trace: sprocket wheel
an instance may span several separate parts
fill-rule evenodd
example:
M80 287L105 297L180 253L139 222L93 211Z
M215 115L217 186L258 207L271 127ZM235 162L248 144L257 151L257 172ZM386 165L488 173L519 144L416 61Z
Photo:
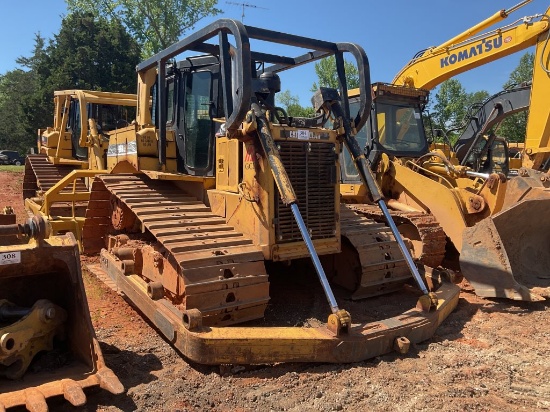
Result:
M118 230L131 229L135 222L135 216L133 212L119 199L116 196L112 195L110 200L111 208L111 222L114 229Z

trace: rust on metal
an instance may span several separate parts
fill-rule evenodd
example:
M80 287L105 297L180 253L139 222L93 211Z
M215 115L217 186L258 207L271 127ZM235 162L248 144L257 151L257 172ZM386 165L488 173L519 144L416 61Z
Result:
M545 296L550 296L550 275L548 269L550 265L550 258L548 253L550 242L550 221L544 218L550 209L550 195L543 190L533 189L533 197L522 200L501 212L484 219L473 226L465 229L460 259L461 271L475 289L477 295L487 297L497 297L517 300L536 301L543 300Z
M83 242L86 252L93 252L104 246L113 222L113 213L122 209L126 215L130 213L137 222L155 238L150 245L135 243L136 255L140 256L140 265L134 265L140 276L149 281L162 282L166 295L179 310L197 309L202 312L204 325L227 325L262 318L269 299L269 284L261 249L245 236L226 224L225 220L212 213L209 207L192 196L187 194L170 182L153 180L143 175L102 175L93 182L92 195L88 211L94 216L86 220L83 230ZM103 255L104 263L121 269L122 260L113 261L109 256ZM140 230L133 235L139 238ZM111 200L106 202L107 194Z
M331 329L330 323L312 327L268 327L244 326L222 327L201 325L200 321L204 319L198 310L181 312L167 307L166 299L155 300L144 298L144 280L137 276L127 276L113 267L108 267L104 276L110 277L124 292L133 303L148 317L182 354L193 361L203 364L255 364L279 362L317 362L340 363L357 362L387 353L395 350L396 340L405 338L412 343L418 343L431 337L437 328L454 309L458 302L460 287L442 279L435 294L437 298L437 306L432 312L413 308L398 315L380 321L351 323L348 331L337 336ZM89 268L98 274L103 270L97 266ZM332 321L339 322L336 316Z
M52 236L37 243L14 245L0 247L0 252L12 259L0 265L0 300L9 301L9 307L3 306L0 332L4 349L0 349L0 369L15 378L24 373L23 379L10 380L0 377L0 410L23 406L31 411L48 411L48 399L61 396L74 406L82 406L86 401L85 389L97 386L118 395L125 390L117 377L106 365L92 326L83 284L77 242L71 233L62 236ZM17 365L26 366L34 353L42 349L47 350L37 362L47 362L36 369L24 370ZM62 326L54 326L55 333L62 331L65 342L62 346L53 340L48 328L62 321Z
M425 265L436 269L441 263L445 254L446 237L445 233L441 227L437 222L433 215L425 213L399 211L391 210L391 214L395 222L403 236L411 241L413 245L414 251L413 257L420 262ZM384 216L376 205L362 204L350 204L349 207L361 215L379 222L385 222Z
M371 220L354 211L351 205L341 205L340 215L341 219L341 235L350 242L351 247L346 243L342 244L343 253L334 256L335 261L336 275L332 281L352 291L352 299L360 299L387 293L401 288L411 277L410 272L390 229L382 223Z

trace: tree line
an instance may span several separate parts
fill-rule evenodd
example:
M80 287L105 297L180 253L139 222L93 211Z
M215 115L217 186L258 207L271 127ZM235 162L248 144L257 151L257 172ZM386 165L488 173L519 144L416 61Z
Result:
M18 58L16 62L20 67L0 75L0 149L17 150L22 153L28 153L31 148L36 146L37 130L53 124L53 91L68 89L85 89L115 92L136 93L136 82L135 67L139 61L152 55L176 41L204 17L218 14L222 11L216 8L217 0L152 0L145 2L138 0L66 0L68 13L62 20L59 32L50 39L43 38L39 33L35 35L34 46L31 56ZM452 130L465 116L469 106L488 97L486 90L468 94L457 79L450 79L443 83L432 96L430 107L432 121L437 128L442 128L452 134ZM318 86L337 87L335 59L330 58L321 60L314 65L317 79L310 90L315 91ZM513 141L522 141L525 135L526 113L519 113L509 118L500 126L499 133ZM286 90L278 94L277 101L292 116L313 116L313 107L301 105L298 97ZM531 79L533 54L527 53L521 60L519 65L511 74L504 88ZM345 61L348 88L358 87L359 78L355 66Z
M16 150L23 154L28 153L31 147L36 147L37 130L53 124L53 94L54 90L77 89L129 93L135 93L137 85L135 67L143 59L149 57L176 41L205 16L218 14L220 10L215 7L217 0L66 0L68 13L62 20L59 32L50 39L45 39L39 33L35 35L33 51L31 57L21 57L16 60L19 67L0 75L0 149Z

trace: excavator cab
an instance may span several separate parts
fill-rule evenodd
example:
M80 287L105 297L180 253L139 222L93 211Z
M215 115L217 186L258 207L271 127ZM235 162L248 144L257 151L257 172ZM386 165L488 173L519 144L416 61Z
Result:
M508 176L510 169L510 156L507 141L503 138L492 134L477 141L476 143L472 148L467 159L463 163L464 165L469 167L474 171L487 174L494 173L501 173Z

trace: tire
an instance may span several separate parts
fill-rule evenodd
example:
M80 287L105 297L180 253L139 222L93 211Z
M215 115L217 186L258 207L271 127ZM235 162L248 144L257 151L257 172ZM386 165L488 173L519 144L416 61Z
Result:
M19 166L22 164L21 161L17 160L14 162L14 165Z

